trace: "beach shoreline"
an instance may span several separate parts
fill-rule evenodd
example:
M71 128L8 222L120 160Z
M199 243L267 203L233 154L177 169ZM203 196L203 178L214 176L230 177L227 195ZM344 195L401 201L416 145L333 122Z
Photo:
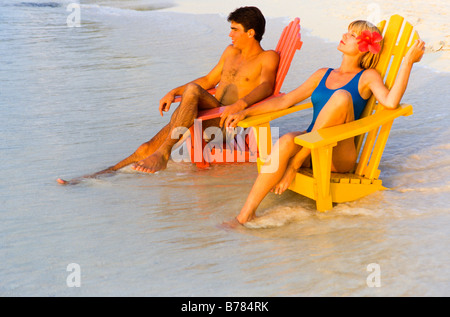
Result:
M312 2L298 2L290 0L249 0L245 1L233 0L222 2L203 0L175 0L175 5L164 9L166 11L195 14L216 14L225 15L240 6L253 5L259 7L267 18L285 18L287 21L300 16L302 29L306 34L319 37L328 42L338 43L342 35L350 22L359 19L366 19L376 24L380 21L386 19L395 14L399 14L412 24L419 35L426 43L426 52L420 64L437 72L450 72L450 26L448 19L450 5L445 1L437 0L432 2L423 0L391 2L387 0L367 1L340 1L324 0Z
M338 18L341 0L292 4L295 0L228 1L224 3L213 0L0 0L0 39L5 51L0 72L1 134L4 168L0 176L2 196L0 296L164 296L272 297L319 296L450 296L450 258L446 242L449 235L450 164L448 94L449 72L431 72L422 62L413 68L403 101L414 106L414 115L395 120L380 163L380 177L387 189L349 203L339 203L328 213L317 213L313 200L288 191L281 196L269 194L259 207L258 216L264 217L251 228L240 226L232 231L220 225L234 218L242 207L257 176L256 164L215 165L207 169L199 169L189 162L170 161L166 170L154 174L140 173L127 167L108 177L88 179L75 186L62 186L55 181L58 177L75 177L104 169L128 155L167 124L176 107L161 117L158 110L160 98L168 91L209 71L230 41L227 14L238 6L252 4L260 6L268 21L263 48L274 48L284 27L293 16L301 17L303 46L295 55L282 88L283 93L293 90L319 68L339 65L342 57L332 36L320 36L318 27L332 25L339 37L353 16ZM273 120L273 140L288 132L305 129L312 119L312 109ZM66 21L74 12L66 10L72 2L81 2L81 23L77 28ZM374 264L380 265L381 287L370 288L366 280L373 273L366 270ZM81 280L80 288L73 283L77 275ZM326 12L331 18L317 22ZM435 13L437 24L442 17Z

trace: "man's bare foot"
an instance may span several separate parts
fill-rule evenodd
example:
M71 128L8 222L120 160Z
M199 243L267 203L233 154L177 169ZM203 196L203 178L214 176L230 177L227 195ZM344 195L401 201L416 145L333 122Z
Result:
M56 180L59 184L64 185L75 185L81 183L83 180L91 178L96 178L101 175L112 175L116 170L114 166L112 166L105 169L103 170L92 174L86 175L80 177L74 178L70 180L66 180L59 178Z
M286 170L282 178L278 184L274 187L273 192L280 195L289 187L295 178L297 171L297 169L296 169L290 165L288 165Z
M148 173L154 173L161 170L165 169L167 167L168 157L159 152L156 152L151 155L145 159L140 161L132 166L132 170L133 169L137 171Z
M59 178L58 177L57 181L59 184L64 185L75 185L81 182L82 178L77 178L69 180L66 180Z

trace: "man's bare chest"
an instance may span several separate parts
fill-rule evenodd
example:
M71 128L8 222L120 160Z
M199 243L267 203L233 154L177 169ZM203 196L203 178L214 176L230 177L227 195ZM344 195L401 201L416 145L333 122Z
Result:
M224 67L222 73L222 80L230 83L247 82L251 82L256 80L259 78L261 71L261 67L258 62L254 61L250 62L246 61L231 60L224 63Z

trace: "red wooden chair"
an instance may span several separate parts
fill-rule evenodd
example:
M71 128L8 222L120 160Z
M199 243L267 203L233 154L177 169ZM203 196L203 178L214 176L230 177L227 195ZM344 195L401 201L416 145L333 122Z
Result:
M218 148L214 146L208 151L203 151L208 144L203 138L203 132L199 123L203 121L220 117L225 107L220 107L213 109L200 111L197 118L199 121L190 128L190 141L186 140L190 152L191 162L195 163L199 168L208 167L212 163L230 163L256 161L257 150L257 146L249 146L255 142L250 142L251 136L244 137L244 142L235 141L228 144L225 141L220 147L220 154L217 153ZM273 95L260 102L282 95L280 91L296 51L301 49L303 42L301 41L300 28L300 18L295 18L284 29L281 35L275 51L280 55L280 59L278 67ZM215 94L215 89L208 90L211 94ZM176 101L180 101L179 97Z

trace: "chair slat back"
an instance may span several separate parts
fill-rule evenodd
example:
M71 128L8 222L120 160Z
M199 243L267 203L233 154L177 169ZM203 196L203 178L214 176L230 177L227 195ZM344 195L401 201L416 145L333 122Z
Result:
M397 14L390 17L388 25L386 27L386 21L381 22L378 27L383 33L384 42L382 51L376 69L384 80L386 88L391 89L399 70L402 60L409 48L415 40L419 38L416 31L411 40L411 35L413 28L411 24L407 22L403 23L405 19ZM373 170L368 171L369 165L373 168L378 168L378 164L369 164L369 163L378 135L378 129L359 136L355 140L357 148L357 153L360 153L359 161L356 167L355 173L363 177L368 174L377 176ZM383 108L383 106L378 104L373 95L368 102L360 118L368 116Z
M280 92L281 88L290 66L296 51L300 49L303 43L301 40L300 29L300 18L296 18L290 22L288 26L285 27L280 37L279 41L275 50L280 56L279 66L277 71L275 87L274 94L278 94Z

